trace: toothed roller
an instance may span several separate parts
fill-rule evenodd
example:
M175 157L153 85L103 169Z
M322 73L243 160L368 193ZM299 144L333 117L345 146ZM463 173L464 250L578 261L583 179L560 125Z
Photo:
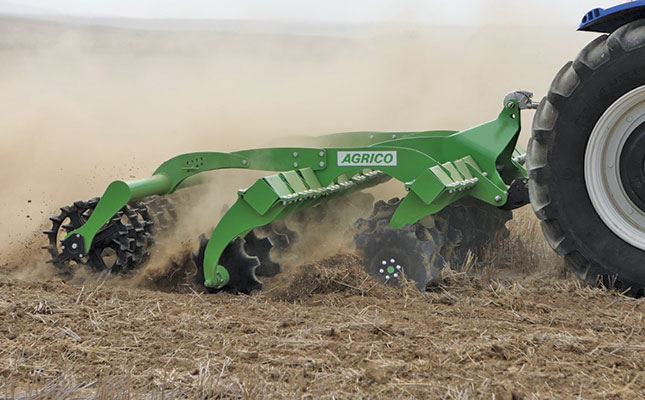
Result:
M110 272L115 273L129 270L134 267L135 235L134 227L124 225L121 220L121 213L114 217L98 231L93 241L93 245L88 254L80 254L70 255L65 252L61 241L67 233L82 226L87 220L98 203L98 197L87 201L77 201L73 205L61 207L61 213L50 218L52 225L51 229L44 231L49 243L44 247L52 257L48 262L58 267L62 273L71 273L74 265L83 265L97 271L109 270Z

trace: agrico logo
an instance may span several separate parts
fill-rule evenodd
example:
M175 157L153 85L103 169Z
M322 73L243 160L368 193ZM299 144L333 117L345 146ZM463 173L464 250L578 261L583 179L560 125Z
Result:
M397 151L339 151L337 154L337 162L338 166L397 166Z

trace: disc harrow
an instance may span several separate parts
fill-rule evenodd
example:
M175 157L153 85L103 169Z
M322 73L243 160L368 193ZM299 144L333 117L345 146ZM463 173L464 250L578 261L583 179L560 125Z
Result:
M356 221L356 248L364 256L366 267L371 274L391 285L404 274L413 279L422 290L429 279L435 279L445 262L457 262L464 247L480 243L466 238L469 220L482 222L458 204L481 203L493 209L518 206L526 196L515 182L526 179L526 171L521 164L524 157L516 143L520 127L520 105L526 106L527 92L508 97L497 119L466 131L378 132L360 132L329 135L319 140L337 147L252 149L229 153L205 152L180 155L163 163L150 178L134 181L113 181L101 197L86 203L78 202L52 219L52 230L48 232L48 249L55 265L84 264L95 270L125 273L145 263L161 237L168 234L180 220L177 203L193 204L192 194L203 182L192 178L201 172L227 168L250 169L277 172L259 179L245 190L238 191L237 201L229 208L210 234L200 236L198 249L192 256L196 269L195 280L210 291L225 290L236 293L247 293L263 288L259 277L282 273L281 254L289 250L300 234L316 231L322 221L333 230L352 226L347 216L364 214L373 204L373 196L359 192L392 179L403 183L407 196L387 202L377 202L371 216ZM477 232L492 233L484 224ZM112 262L105 253L114 253Z

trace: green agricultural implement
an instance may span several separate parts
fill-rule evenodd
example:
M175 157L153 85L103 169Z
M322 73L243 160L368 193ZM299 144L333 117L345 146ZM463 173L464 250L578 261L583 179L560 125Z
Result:
M361 132L329 135L318 139L334 146L320 147L264 148L227 153L207 152L180 155L165 162L149 178L133 181L115 181L110 184L101 198L64 207L61 215L53 218L54 229L47 231L54 264L61 265L69 262L86 263L98 269L105 269L105 248L112 249L114 262L110 268L116 272L130 269L144 258L142 248L151 235L145 229L156 224L152 214L158 214L159 197L173 193L191 177L206 171L231 168L278 172L258 180L246 190L239 191L237 200L223 216L197 254L199 279L206 288L247 292L261 287L254 270L272 269L249 256L243 248L250 239L257 242L269 225L290 215L394 178L404 185L407 195L399 202L389 221L391 228L396 229L411 225L468 196L490 205L495 212L497 207L511 208L527 203L527 172L522 166L525 155L516 148L520 127L520 109L532 105L528 93L518 92L508 96L498 119L465 131L434 131L393 133ZM390 253L378 261L386 261L384 279L394 282L403 273L416 277L421 288L434 273L425 263L406 266ZM63 241L58 243L60 227L66 231ZM265 252L258 257L274 264Z
M542 224L547 241L566 258L576 275L589 282L611 284L634 295L641 295L645 286L645 87L645 21L635 17L619 23L611 10L591 11L581 29L609 32L590 43L573 63L566 64L555 79L547 97L537 106L529 92L517 91L505 96L502 110L494 120L464 131L362 132L335 134L318 138L314 146L251 149L229 153L203 152L179 155L161 164L149 179L111 182L101 197L62 208L47 233L52 263L66 270L72 263L113 272L126 272L144 263L157 234L175 221L174 198L188 187L200 184L197 174L218 169L241 169L273 172L243 190L209 235L202 236L198 251L193 256L197 281L207 289L247 293L263 287L257 276L273 276L282 270L271 254L272 247L288 247L296 237L284 220L316 209L323 217L330 202L348 203L362 190L392 179L401 182L406 192L405 198L375 202L371 216L355 221L355 246L370 274L388 284L397 284L403 275L413 280L422 291L444 265L463 262L469 250L477 253L485 242L500 234L513 209L531 202ZM521 110L538 108L527 155L517 145L521 127ZM622 18L632 12L643 12L644 1L619 9ZM361 207L373 207L363 196Z

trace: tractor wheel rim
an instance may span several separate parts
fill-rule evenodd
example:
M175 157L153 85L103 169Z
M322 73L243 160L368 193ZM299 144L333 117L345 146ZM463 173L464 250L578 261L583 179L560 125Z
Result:
M626 171L621 171L621 165L625 165L623 153L626 141L634 139L634 135L645 135L645 84L629 92L614 102L602 115L592 131L586 148L584 165L585 183L592 205L603 222L611 231L624 241L641 250L645 250L645 210L637 205L634 196L629 194L626 190ZM630 158L634 157L633 152L627 152ZM645 167L640 165L641 173Z

